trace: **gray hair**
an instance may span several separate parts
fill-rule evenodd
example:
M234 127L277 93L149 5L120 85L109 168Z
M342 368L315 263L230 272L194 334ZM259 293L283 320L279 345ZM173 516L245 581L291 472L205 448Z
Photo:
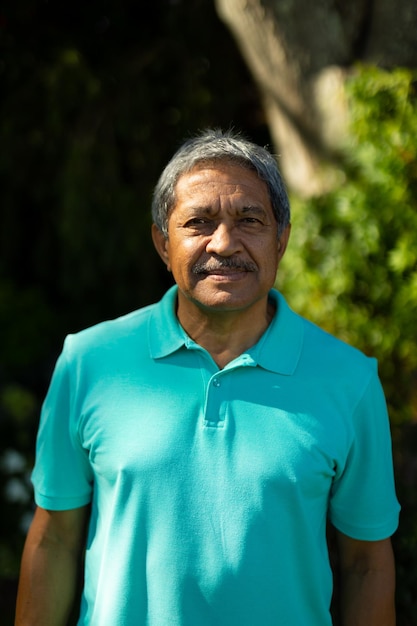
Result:
M233 162L256 172L260 179L266 183L274 215L277 221L279 234L290 224L290 206L288 196L275 158L267 149L249 141L240 134L230 130L209 129L204 131L199 135L184 142L169 162L161 174L154 191L152 203L152 217L154 222L167 239L168 235L168 218L176 203L175 188L180 176L189 172L202 163L225 162Z

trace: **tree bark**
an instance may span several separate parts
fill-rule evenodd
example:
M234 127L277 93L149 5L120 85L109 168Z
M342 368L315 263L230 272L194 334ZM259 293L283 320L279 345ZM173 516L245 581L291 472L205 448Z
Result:
M417 4L412 0L351 0L316 0L215 0L218 14L231 31L259 88L274 145L280 153L280 164L289 187L304 195L318 193L338 181L338 163L341 149L346 138L347 107L344 91L345 77L357 61L370 62L385 66L417 65Z

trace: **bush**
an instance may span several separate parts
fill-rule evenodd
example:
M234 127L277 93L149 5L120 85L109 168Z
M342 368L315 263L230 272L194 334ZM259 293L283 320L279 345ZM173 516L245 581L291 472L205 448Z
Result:
M341 185L325 195L305 200L293 198L293 234L280 277L280 285L295 309L324 328L379 360L381 377L386 393L391 418L398 492L402 507L401 526L395 537L398 576L398 622L404 626L417 622L417 605L414 593L417 580L417 498L415 490L417 471L417 236L417 74L407 70L384 71L371 67L358 67L346 84L351 120L349 139L340 173Z

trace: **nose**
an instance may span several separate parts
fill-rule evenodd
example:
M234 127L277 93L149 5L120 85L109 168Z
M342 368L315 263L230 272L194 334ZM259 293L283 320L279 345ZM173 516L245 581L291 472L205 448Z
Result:
M233 225L229 225L223 222L218 224L211 234L208 242L206 245L206 252L210 254L216 254L220 256L230 256L241 250L241 244L237 235L233 228Z

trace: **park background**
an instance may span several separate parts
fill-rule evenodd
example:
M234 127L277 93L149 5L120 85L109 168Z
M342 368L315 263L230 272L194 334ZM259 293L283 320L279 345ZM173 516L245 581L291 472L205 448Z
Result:
M25 0L3 3L0 12L0 625L11 626L22 545L33 510L30 476L40 407L65 335L102 320L112 318L159 299L171 281L152 247L149 235L151 194L161 170L183 139L208 126L237 129L276 153L292 199L293 233L277 282L294 309L378 360L390 412L398 495L402 505L400 528L394 538L397 567L398 626L417 624L417 74L417 8L412 0L370 2L366 0L309 2L305 0L156 0L148 4L126 0L93 0L82 4Z

